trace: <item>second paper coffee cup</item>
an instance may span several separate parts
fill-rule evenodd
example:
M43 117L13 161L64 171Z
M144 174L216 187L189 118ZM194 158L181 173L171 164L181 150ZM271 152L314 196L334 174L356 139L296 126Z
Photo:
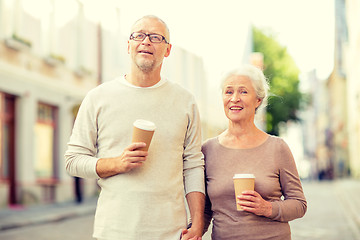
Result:
M142 142L146 143L146 147L140 148L138 149L141 150L148 151L154 132L156 128L155 124L152 122L147 120L139 119L133 123L133 131L132 142Z
M242 192L246 190L254 190L255 176L252 174L235 174L233 178L235 191L235 196L236 202L237 204L237 197L239 194L240 196ZM236 204L238 212L239 211L243 211L243 210L240 205Z

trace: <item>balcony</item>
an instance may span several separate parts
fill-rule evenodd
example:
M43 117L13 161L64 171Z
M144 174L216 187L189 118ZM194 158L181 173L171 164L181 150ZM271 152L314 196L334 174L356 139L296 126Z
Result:
M12 37L8 38L5 39L5 44L7 47L12 49L16 51L25 50L31 49L32 43L28 40L15 34L13 34Z

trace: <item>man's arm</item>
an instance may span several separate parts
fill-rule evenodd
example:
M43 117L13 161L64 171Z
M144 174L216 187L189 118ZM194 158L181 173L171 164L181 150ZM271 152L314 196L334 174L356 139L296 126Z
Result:
M186 195L191 217L191 226L188 230L183 230L183 233L182 240L193 239L201 239L203 233L204 225L204 212L205 196L203 193L199 192L192 192Z
M194 240L201 239L203 231L204 221L205 189L204 178L204 158L201 149L201 124L199 112L195 103L194 97L191 111L189 115L189 123L187 133L186 133L184 153L183 155L184 159L183 169L184 183L186 196L192 221L192 226L188 229L183 229L183 240Z
M199 192L192 192L186 195L186 196L189 207L191 218L192 225L191 228L194 229L200 233L199 237L200 236L202 235L204 224L204 212L205 196L203 193Z

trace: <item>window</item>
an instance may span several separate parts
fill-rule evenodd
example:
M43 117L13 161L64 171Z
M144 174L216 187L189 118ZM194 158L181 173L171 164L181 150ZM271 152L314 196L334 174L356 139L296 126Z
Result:
M57 162L56 156L57 148L56 144L57 134L57 108L43 103L38 103L37 121L35 127L35 174L38 179L57 179L57 170L56 166Z

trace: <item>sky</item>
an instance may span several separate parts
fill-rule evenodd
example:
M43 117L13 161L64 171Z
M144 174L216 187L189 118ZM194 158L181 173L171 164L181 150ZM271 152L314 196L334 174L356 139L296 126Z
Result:
M223 73L243 63L244 57L245 45L248 41L249 34L252 24L269 33L283 46L287 48L288 52L293 58L301 73L305 75L309 71L316 70L319 79L326 79L331 74L334 58L334 0L180 0L137 0L133 1L127 0L78 0L85 3L87 7L84 14L96 21L101 19L102 27L114 30L114 22L119 20L123 36L129 36L134 22L145 15L156 15L166 22L170 30L170 42L175 46L180 47L202 58L205 66L208 96L220 95L220 80ZM75 0L54 0L55 7L65 9L66 14L60 14L56 20L58 25L64 24L77 14L77 10L69 11L77 5ZM52 7L49 0L36 0L39 4L34 4L35 0L22 0L24 5L36 15L46 15L46 8L51 11ZM224 114L218 114L223 111L219 98L208 98L213 109L208 113L214 115L208 119L217 119ZM114 6L118 7L119 17L115 14Z
M232 68L239 63L239 57L242 53L242 49L245 41L247 28L251 24L272 33L282 46L285 46L299 68L304 73L316 68L319 78L327 78L331 72L333 65L334 25L334 0L224 0L219 1L205 0L184 0L180 1L164 0L155 0L151 1L137 0L120 5L121 27L125 34L129 34L132 23L142 16L149 14L157 15L167 23L170 29L172 44L182 47L204 58L205 65L210 69L218 68L219 72Z
M120 28L125 36L129 35L132 24L138 19L145 15L156 15L165 21L170 29L172 44L183 48L203 58L206 67L210 72L216 69L218 73L211 73L208 75L218 77L217 74L228 70L240 64L248 34L249 28L252 24L259 28L271 33L279 43L287 49L302 73L316 69L319 78L326 79L329 75L333 66L334 22L334 0L190 0L138 0L134 1L112 0L78 0L91 6L89 14L94 18L101 18L104 27L113 25L116 20L110 13L114 13L114 6L118 7L120 15ZM63 15L58 19L59 23L68 21L76 12L73 7L77 2L73 0L54 0L55 7L67 9L67 14ZM36 15L43 13L52 8L49 0L36 0L40 4L34 4L34 0L22 0L23 4Z
M243 63L244 47L248 39L248 34L252 25L272 34L281 45L287 48L288 52L293 58L301 73L304 74L315 69L320 79L326 79L330 74L333 68L334 24L334 0L184 0L180 1L168 0L143 0L129 1L105 0L100 2L119 6L120 16L120 28L125 37L130 34L132 24L144 15L156 15L166 22L170 30L170 42L174 45L185 49L201 57L204 63L207 79L207 91L209 96L218 96L207 99L212 107L207 116L213 124L225 126L227 121L223 114L223 108L221 103L220 84L223 73Z

